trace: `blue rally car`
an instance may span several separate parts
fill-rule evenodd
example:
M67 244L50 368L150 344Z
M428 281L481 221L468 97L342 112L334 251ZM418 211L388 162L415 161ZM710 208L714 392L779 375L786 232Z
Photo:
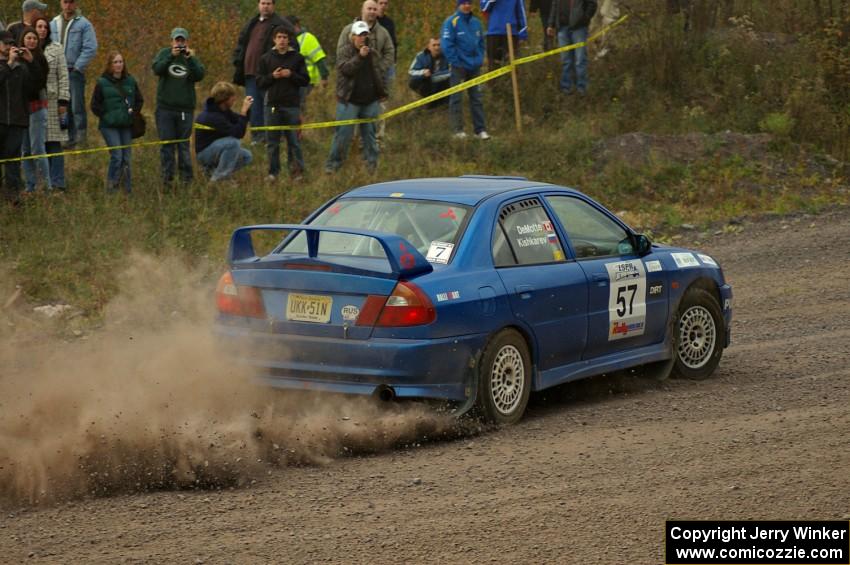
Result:
M299 225L263 225L239 228L233 233L228 256L230 268L219 280L216 297L219 314L215 330L243 361L255 366L262 379L273 386L375 396L385 399L410 397L458 402L461 414L474 407L483 418L501 424L520 420L531 393L575 379L646 365L659 377L706 378L714 371L730 338L732 292L714 258L695 251L652 244L591 198L575 190L520 178L466 176L458 178L420 179L382 183L354 189L325 204ZM270 231L281 232L271 253L257 256L253 234Z

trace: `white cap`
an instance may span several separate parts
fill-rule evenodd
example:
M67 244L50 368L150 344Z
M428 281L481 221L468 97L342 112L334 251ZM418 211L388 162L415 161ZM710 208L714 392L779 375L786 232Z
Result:
M367 34L371 31L367 23L363 21L357 21L352 24L351 33L353 35L360 35Z

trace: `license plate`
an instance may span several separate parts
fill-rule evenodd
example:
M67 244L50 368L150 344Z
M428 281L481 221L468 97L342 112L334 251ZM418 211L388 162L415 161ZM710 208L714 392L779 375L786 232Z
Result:
M286 316L287 320L318 323L327 323L330 321L333 298L324 296L297 294L289 294L287 304L287 309Z

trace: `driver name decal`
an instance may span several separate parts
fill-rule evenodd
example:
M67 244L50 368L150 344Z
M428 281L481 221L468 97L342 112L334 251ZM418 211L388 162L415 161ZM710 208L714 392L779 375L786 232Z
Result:
M610 283L609 300L609 323L608 340L611 341L643 335L645 330L646 318L646 301L647 285L645 268L642 261L637 260L605 264Z

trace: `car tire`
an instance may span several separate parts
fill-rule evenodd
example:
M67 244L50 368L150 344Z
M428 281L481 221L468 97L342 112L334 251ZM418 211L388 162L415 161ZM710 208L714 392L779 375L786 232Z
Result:
M673 327L673 350L675 360L672 373L674 377L696 380L706 379L712 375L721 359L726 338L726 329L720 305L716 297L711 293L701 288L691 287L685 294L680 303Z
M506 329L501 331L490 340L485 348L478 366L478 391L476 401L477 414L485 421L501 425L517 423L522 417L528 404L531 387L532 364L530 354L525 340L520 333L512 329Z

